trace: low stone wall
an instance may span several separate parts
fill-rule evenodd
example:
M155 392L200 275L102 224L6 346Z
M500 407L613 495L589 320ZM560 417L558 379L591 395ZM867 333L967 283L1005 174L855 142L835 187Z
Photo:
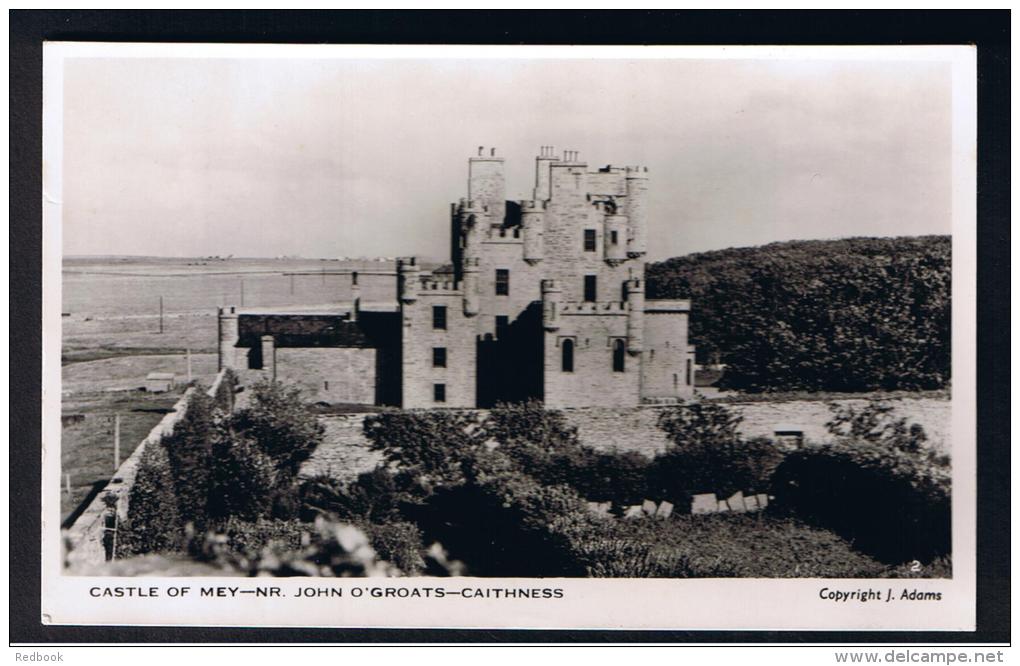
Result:
M577 427L580 438L587 445L600 449L634 450L651 456L665 449L669 442L664 432L656 426L661 411L671 407L643 406L636 408L579 408L563 410L570 422ZM762 401L726 403L727 407L743 418L738 430L747 438L763 436L774 439L777 430L797 430L803 432L804 443L820 443L831 439L824 424L833 418L827 401L796 400L781 402ZM923 396L922 398L899 398L886 401L894 407L896 417L906 417L909 423L917 423L923 426L929 439L929 445L943 451L949 448L951 401ZM841 399L832 401L838 404L864 407L868 401L864 399Z
M363 431L365 413L337 416L323 416L318 419L325 429L323 442L302 465L299 471L299 478L307 478L323 475L346 481L354 480L359 474L373 470L383 459L381 453L369 450L369 442Z
M146 446L158 444L162 438L172 433L174 427L185 415L192 396L197 390L193 387L188 389L174 405L172 411L168 412L117 470L104 489L98 494L70 528L64 533L71 551L71 558L75 564L95 564L105 561L106 555L103 541L106 525L107 507L102 498L111 492L117 495L116 511L119 521L128 517L130 491L134 484L140 462ZM220 371L207 394L214 397L225 376L225 371Z
M562 410L569 423L577 427L580 439L586 445L602 450L636 451L651 457L664 450L671 443L657 424L660 413L670 406L642 406L623 408L568 408ZM381 454L368 450L369 444L362 431L365 414L343 416L324 416L319 418L326 430L323 443L302 466L299 476L306 478L321 474L347 480L372 469L382 460ZM833 417L826 400L796 400L781 402L758 401L725 404L743 418L738 430L747 438L762 436L774 439L777 430L797 430L802 432L805 444L820 443L830 440L825 424ZM905 397L886 400L894 407L894 414L924 426L931 447L948 451L951 408L950 400L929 397L913 398ZM838 404L864 407L868 401L864 399L842 399L831 401Z

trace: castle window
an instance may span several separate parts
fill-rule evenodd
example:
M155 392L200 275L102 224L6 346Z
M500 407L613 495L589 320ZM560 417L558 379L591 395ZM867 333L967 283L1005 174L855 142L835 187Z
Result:
M434 393L434 402L439 403L446 403L446 385L442 383L438 383L433 385Z
M563 372L574 372L574 340L566 339L562 341L561 351L562 355L561 366Z
M438 368L447 368L447 349L444 347L436 347L432 349L433 363L433 367Z
M612 364L614 372L625 372L625 342L621 339L616 339L613 344L613 349Z
M505 315L497 315L495 318L495 329L496 338L499 339L505 337L509 326L509 318Z
M692 384L692 360L687 358L686 362L685 377L686 384L689 386Z
M441 329L445 330L447 327L447 307L437 305L432 308L433 329Z
M592 229L585 229L584 232L583 241L584 251L592 252L596 251L596 231Z
M495 282L495 295L509 295L509 285L510 275L508 269L496 269Z
M618 245L618 231L614 230L610 231L611 243L613 246Z
M589 302L595 302L597 299L597 276L593 275L586 275L584 278L584 301Z

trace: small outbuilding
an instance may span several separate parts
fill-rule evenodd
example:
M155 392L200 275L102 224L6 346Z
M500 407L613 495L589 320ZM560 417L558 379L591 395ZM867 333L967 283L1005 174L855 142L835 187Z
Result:
M145 392L158 393L172 391L176 386L176 379L174 373L157 372L153 372L146 375L145 386Z

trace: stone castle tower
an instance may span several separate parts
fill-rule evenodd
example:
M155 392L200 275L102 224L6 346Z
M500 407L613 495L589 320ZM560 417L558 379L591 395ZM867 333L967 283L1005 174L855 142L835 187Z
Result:
M451 406L470 407L531 398L542 399L550 407L637 405L643 399L683 398L692 394L693 350L687 345L688 300L644 300L644 275L649 187L647 167L607 167L591 172L575 150L559 155L549 146L541 148L535 162L535 181L532 199L517 202L505 201L504 159L483 147L468 162L468 193L451 211L452 276L421 276L414 258L399 261L403 407Z
M415 258L399 259L396 268L396 302L379 310L361 308L357 272L352 272L352 306L343 310L307 312L222 307L219 317L220 366L261 372L302 385L321 401L400 405L405 408L484 407L536 398L551 407L626 406L685 398L693 393L693 348L688 345L689 300L646 300L644 276L650 175L645 167L607 167L591 171L574 150L559 155L547 145L536 158L532 199L507 202L504 159L484 147L468 160L467 197L451 207L451 270L426 273Z

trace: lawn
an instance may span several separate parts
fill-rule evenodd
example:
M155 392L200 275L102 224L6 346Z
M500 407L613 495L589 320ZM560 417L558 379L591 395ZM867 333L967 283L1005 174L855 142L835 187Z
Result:
M98 391L65 396L63 400L63 415L84 414L84 419L63 429L61 439L61 484L60 488L61 520L65 521L94 490L97 484L105 484L114 473L114 415L120 414L121 463L125 460L178 400L181 392L154 394L137 391L111 393ZM67 493L66 476L69 472L71 493Z

